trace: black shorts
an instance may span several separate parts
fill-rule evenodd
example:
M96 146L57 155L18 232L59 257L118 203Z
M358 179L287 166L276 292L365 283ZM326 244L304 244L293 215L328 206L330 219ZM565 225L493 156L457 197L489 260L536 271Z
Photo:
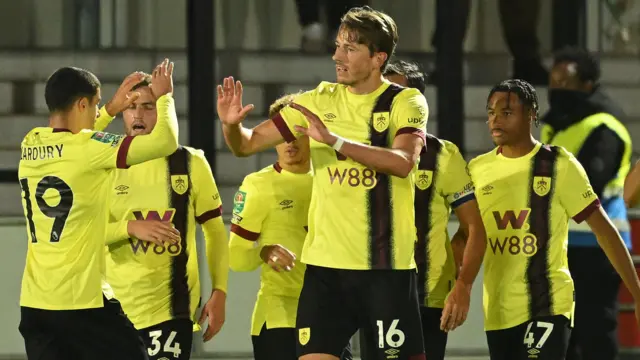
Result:
M420 307L424 346L425 348L426 359L431 360L444 360L448 336L446 332L440 330L440 320L443 308L436 308ZM367 360L376 359L376 346L375 335L369 331L360 330L360 355L362 360Z
M375 339L377 360L392 357L397 360L410 359L419 360L424 358L424 351L417 293L417 278L415 270L348 270L319 267L309 265L306 270L298 307L297 320L298 356L317 353L328 354L338 357L358 329L366 329L376 335Z
M45 310L26 307L21 307L21 318L19 330L23 337L28 358L42 360L103 360L142 360L147 358L144 346L136 330L124 314L118 301L105 299L103 308L75 310Z
M138 331L145 344L150 360L163 360L167 359L182 360L190 360L193 338L193 322L188 319L173 319Z
M564 360L566 356L571 332L570 321L565 316L559 315L554 316L539 317L517 326L508 329L487 331L487 339L491 360L528 360L532 359L541 360Z
M292 328L277 328L267 329L266 324L262 328L259 336L252 336L253 351L254 355L254 360L271 360L275 359L282 360L297 360L296 347L297 340L296 333L296 329ZM350 344L348 344L341 356L341 360L352 360L353 358Z

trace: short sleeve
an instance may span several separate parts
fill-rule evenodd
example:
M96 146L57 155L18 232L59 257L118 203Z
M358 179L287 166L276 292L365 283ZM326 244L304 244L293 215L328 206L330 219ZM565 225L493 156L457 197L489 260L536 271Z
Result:
M92 131L85 131L84 136L86 136L86 142L82 149L90 167L96 169L102 169L119 168L123 169L127 168L127 156L133 137L130 136L120 135L104 132Z
M416 89L411 88L404 90L397 95L393 102L391 114L392 121L395 125L395 136L403 134L415 134L425 141L426 129L429 114L428 105L425 97Z
M245 178L244 182L234 196L234 201L233 212L230 231L247 240L256 241L259 237L262 228L262 224L266 216L268 208L265 205L265 195L259 192L257 187L252 184L250 178Z
M593 190L586 173L582 166L573 155L568 154L568 159L566 159L566 168L564 172L564 176L559 179L558 185L556 191L559 197L560 201L568 216L578 223L580 223L588 218L600 205L599 199Z
M191 153L191 179L194 189L194 204L196 219L198 223L202 224L210 220L222 216L222 204L219 192L209 164L201 150L196 150Z
M456 146L452 144L451 146L453 150L441 175L442 176L439 182L442 184L442 193L450 205L454 209L470 200L475 199L475 190L465 161L461 154Z
M302 134L294 130L296 125L306 127L308 126L306 117L299 111L288 106L286 106L277 114L271 119L274 123L282 136L286 142L291 142L296 140L296 138L300 137ZM317 92L317 88L299 95L295 98L294 102L309 109L312 109L313 99Z

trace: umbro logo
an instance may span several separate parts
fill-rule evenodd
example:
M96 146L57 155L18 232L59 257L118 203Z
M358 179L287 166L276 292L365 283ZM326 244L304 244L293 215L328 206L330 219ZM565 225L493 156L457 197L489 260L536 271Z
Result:
M385 353L390 356L388 356L388 359L393 359L398 357L396 356L400 351L400 350L393 348L386 350Z
M538 349L534 348L531 349L527 351L530 355L529 358L537 358L537 355L541 352Z
M283 210L286 209L292 208L294 206L292 205L293 201L291 200L284 200L280 202L279 205L281 205Z
M492 190L494 189L492 185L487 185L482 188L481 189L483 195L490 195L492 194Z
M121 195L128 194L128 191L129 187L125 185L119 185L114 189L118 192L116 192L117 195Z
M336 115L332 113L327 113L323 115L325 116L323 117L327 120L325 121L332 122L336 117Z

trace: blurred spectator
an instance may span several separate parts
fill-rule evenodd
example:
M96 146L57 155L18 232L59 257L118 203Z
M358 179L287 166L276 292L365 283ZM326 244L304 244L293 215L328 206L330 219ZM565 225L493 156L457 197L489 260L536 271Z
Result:
M541 142L561 146L575 155L584 168L595 193L600 200L602 207L620 233L627 247L631 248L630 230L623 195L624 180L629 171L632 150L630 136L626 128L619 120L624 117L623 111L602 89L599 80L601 71L599 61L586 50L574 47L561 50L555 54L549 80L549 100L550 110L544 115ZM578 224L571 220L569 226L569 242L568 259L569 267L575 286L575 320L566 360L617 360L618 349L616 332L618 308L617 297L621 280L599 245L595 235L586 224Z
M296 4L298 11L300 25L302 26L303 33L301 41L301 49L305 52L324 52L333 48L334 39L340 24L340 20L346 11L354 7L363 6L368 4L368 0L296 0ZM322 25L320 20L321 10L322 6L326 12L326 27Z
M504 38L513 58L512 77L524 80L534 85L547 85L548 74L542 65L537 34L537 30L539 11L539 0L499 0L499 8ZM436 15L436 28L432 38L432 45L436 50L440 48L443 41L455 41L462 47L467 27L470 8L470 0L458 0L454 1L448 0L436 0L436 14L440 13L439 7L455 6L458 13L459 21L452 23L444 20ZM459 28L452 32L461 36L444 39L442 35L444 26L453 26ZM438 74L433 74L435 82Z

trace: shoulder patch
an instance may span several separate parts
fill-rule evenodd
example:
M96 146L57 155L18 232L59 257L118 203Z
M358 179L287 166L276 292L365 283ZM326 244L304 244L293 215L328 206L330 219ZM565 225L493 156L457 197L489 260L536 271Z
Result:
M240 213L243 211L246 199L246 192L238 190L234 196L234 202L233 213Z
M124 138L124 136L122 135L118 135L105 132L94 132L90 139L107 144L111 144L111 146L117 146L122 138Z

